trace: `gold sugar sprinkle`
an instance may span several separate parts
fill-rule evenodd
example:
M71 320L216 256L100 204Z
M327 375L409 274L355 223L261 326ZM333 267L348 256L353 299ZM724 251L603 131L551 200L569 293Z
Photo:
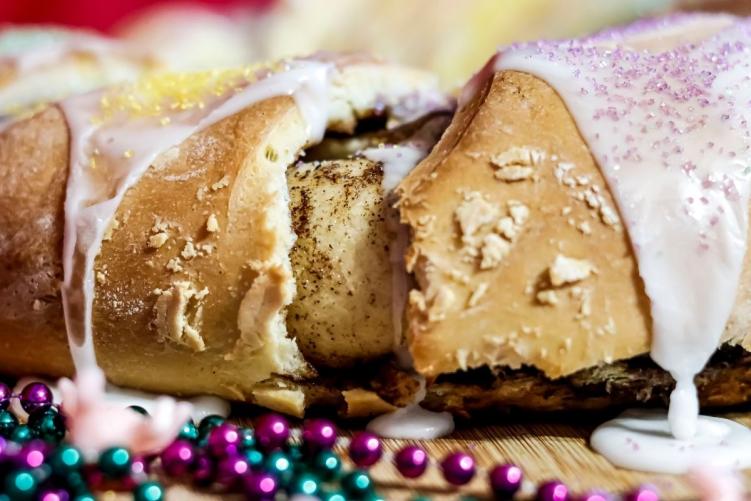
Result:
M285 63L255 65L239 68L188 73L153 72L132 83L114 87L100 98L100 106L101 116L94 118L99 121L107 120L120 113L133 117L162 117L160 121L165 126L169 121L169 117L164 114L205 108L207 99L213 96L221 97L233 92L241 91L250 83L256 81L261 73L277 72L285 68Z

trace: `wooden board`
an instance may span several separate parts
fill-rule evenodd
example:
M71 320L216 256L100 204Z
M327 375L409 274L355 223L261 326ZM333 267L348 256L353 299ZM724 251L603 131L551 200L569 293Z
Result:
M481 468L487 468L495 463L512 461L523 469L526 477L531 483L527 487L527 495L519 498L528 500L533 493L532 484L555 478L563 480L576 492L592 489L604 489L610 492L622 493L642 483L657 485L663 500L696 500L696 494L684 477L631 472L615 468L588 447L588 436L597 423L572 423L570 419L565 422L521 422L498 425L486 425L460 429L449 437L437 440L420 442L429 452L432 458L440 458L449 452L459 450L471 451ZM457 499L466 495L489 500L489 493L484 475L479 475L472 483L460 489L452 489L443 481L435 463L422 478L414 481L402 479L390 462L383 461L371 470L380 492L388 500L408 500L417 494L427 495L433 499ZM216 500L227 498L214 494L193 492L182 486L172 486L168 492L168 500ZM408 441L385 440L386 450L392 453ZM751 413L725 415L751 426ZM104 493L102 500L130 498L112 493ZM746 475L746 488L751 488L751 472ZM353 430L342 430L345 435Z

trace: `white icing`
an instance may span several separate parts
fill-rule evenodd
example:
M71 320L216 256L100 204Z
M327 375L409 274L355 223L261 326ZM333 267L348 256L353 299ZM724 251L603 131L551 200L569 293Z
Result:
M383 437L406 439L435 439L450 434L454 429L453 416L448 412L435 412L422 408L419 404L425 397L426 392L424 378L420 377L420 389L415 396L415 400L412 404L375 418L368 423L367 429Z
M405 255L409 244L409 231L408 226L400 223L398 211L395 207L396 199L394 191L400 183L430 151L449 121L448 116L436 115L428 120L410 139L400 144L369 148L358 153L371 161L380 163L383 169L382 188L384 195L387 228L394 235L389 250L392 280L392 311L393 351L397 362L403 369L411 369L413 365L411 355L405 345L403 333L403 318L409 291L409 281L406 269ZM431 108L424 108L426 115Z
M696 467L709 467L729 469L747 468L751 466L751 434L746 427L732 420L703 416L698 419L696 432L692 438L686 440L674 439L665 413L661 411L628 411L621 416L605 423L596 429L591 438L592 447L606 457L610 462L619 467L642 471L675 474L685 473Z
M698 417L699 405L693 379L716 350L733 307L746 249L751 165L751 143L746 111L751 98L751 68L750 61L751 20L724 16L696 15L646 21L625 29L613 30L582 40L520 44L501 51L468 86L461 99L465 104L491 72L508 69L530 73L549 83L564 100L597 161L617 203L631 241L651 307L652 329L651 357L677 381L671 396L667 422L675 439L665 438L666 443L679 444L689 439L701 441L715 419ZM604 439L593 440L593 446L614 462L624 462L623 443L609 447ZM751 432L742 427L725 423L732 429L731 457L742 455L738 444L751 438ZM628 467L659 470L669 467L640 454Z
M373 148L369 148L361 152L362 156L376 162L380 162L383 167L383 172L382 185L385 196L388 196L398 185L427 154L430 150L421 144L406 143L397 145L387 145L383 147Z
M409 244L409 234L408 227L400 223L398 211L393 207L394 198L393 191L401 181L427 154L429 150L422 145L406 143L399 145L390 145L382 147L365 149L359 154L372 161L381 163L383 171L382 186L384 197L387 227L393 236L389 250L389 259L391 267L392 289L392 311L393 349L396 359L400 366L407 368L412 368L411 358L403 343L403 317L409 290L408 276L406 271L405 254Z

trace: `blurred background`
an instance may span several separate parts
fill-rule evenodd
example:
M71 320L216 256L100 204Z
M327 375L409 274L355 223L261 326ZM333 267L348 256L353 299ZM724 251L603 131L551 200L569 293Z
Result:
M171 69L194 69L227 66L291 55L305 54L317 50L365 50L390 59L429 69L438 73L447 87L459 84L483 63L497 46L511 41L580 35L610 25L678 9L708 9L751 13L751 0L346 0L204 0L179 3L155 0L0 0L0 23L6 27L4 41L0 39L0 57L4 43L6 47L28 42L28 31L20 37L7 27L58 25L86 29L126 39L135 46L155 54Z

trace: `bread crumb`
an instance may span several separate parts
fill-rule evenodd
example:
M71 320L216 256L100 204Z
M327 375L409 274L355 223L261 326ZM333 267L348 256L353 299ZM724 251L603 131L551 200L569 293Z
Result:
M569 162L559 162L554 169L554 175L558 182L562 184L569 184L569 173L574 169L575 165Z
M220 180L214 183L210 186L211 191L218 191L228 186L230 181L229 175L224 175Z
M102 272L97 270L96 275L96 280L97 284L102 285L106 283L106 275Z
M459 283L464 285L468 285L471 281L470 277L466 274L459 271L454 268L447 273L449 277Z
M190 281L174 281L170 289L164 291L157 288L158 297L154 307L155 319L154 324L161 337L189 347L195 351L203 351L207 348L201 334L201 330L203 309L202 302L209 292L207 287L199 291Z
M441 286L431 290L430 288L427 295L428 305L428 321L431 322L439 321L444 319L447 311L454 302L454 294L451 289L445 286Z
M212 244L208 243L199 243L195 245L195 246L201 255L206 256L211 255L216 247Z
M563 285L580 281L590 276L595 270L594 266L588 261L568 257L558 254L555 258L553 263L549 269L550 281L553 286L558 287Z
M566 206L561 209L561 215L563 216L567 216L572 212L572 208L568 206Z
M580 223L575 227L583 234L586 235L590 235L592 232L591 227L588 222L585 221Z
M148 247L155 249L162 247L166 243L169 238L169 234L163 231L158 233L157 233L150 236L148 242Z
M208 218L206 224L206 228L207 232L212 233L219 231L220 228L219 225L216 215L212 213Z
M509 200L507 204L510 216L516 224L521 226L525 224L529 217L530 212L527 206L520 202L515 200Z
M431 214L427 214L419 217L416 222L414 230L416 239L426 239L432 234L434 225L436 220L436 216Z
M42 301L38 299L34 299L33 303L32 304L32 310L35 311L40 311L42 308Z
M531 178L534 172L533 167L512 166L499 169L494 173L494 177L497 179L508 182L513 182L522 181Z
M511 251L511 244L499 236L491 233L486 236L483 240L481 251L482 261L481 259L480 268L484 270L492 269L499 265L504 258Z
M604 204L600 207L599 214L602 222L609 226L615 226L619 224L619 219L617 214L609 205Z
M192 241L186 241L185 245L182 251L181 250L181 255L184 259L189 260L199 255Z
M113 218L107 228L102 238L102 241L110 241L114 232L115 231L120 228L120 223L117 218Z
M498 233L510 241L514 240L518 233L519 229L511 217L502 217L497 223L495 229Z
M183 267L179 258L175 257L175 258L170 259L166 265L166 269L174 273L178 273L183 271Z
M528 147L513 147L500 154L491 157L490 162L493 166L498 168L493 176L498 179L509 182L521 181L531 178L534 172L534 166L538 165L545 157L545 153L540 150Z
M587 206L593 209L599 209L602 203L601 197L591 188L583 193L583 198Z
M519 166L529 166L538 164L545 158L545 153L541 150L524 146L526 147L512 147L504 152L497 155L492 156L490 160L492 164L498 167Z
M486 293L488 288L488 283L483 282L478 284L472 292L468 300L467 307L471 308L475 307Z
M458 367L462 370L468 370L468 360L469 350L461 348L456 351L455 356Z
M487 201L483 197L481 193L477 192L470 192L465 195L464 199L454 211L454 216L460 227L462 242L472 246L477 245L476 233L481 227L494 221L498 218L500 210L498 206Z
M557 294L554 290L549 289L547 290L543 290L537 293L536 298L539 303L545 305L549 305L553 306L557 305L559 301Z

